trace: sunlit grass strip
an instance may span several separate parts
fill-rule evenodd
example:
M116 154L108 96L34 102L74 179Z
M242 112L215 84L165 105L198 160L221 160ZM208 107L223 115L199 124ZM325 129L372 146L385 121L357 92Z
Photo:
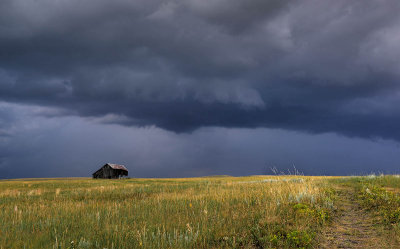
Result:
M327 218L332 207L331 196L324 190L324 177L274 176L254 176L250 177L228 177L161 179L96 180L88 179L60 179L5 181L0 181L0 245L5 248L103 248L201 248L242 247L310 246L315 242L316 234Z

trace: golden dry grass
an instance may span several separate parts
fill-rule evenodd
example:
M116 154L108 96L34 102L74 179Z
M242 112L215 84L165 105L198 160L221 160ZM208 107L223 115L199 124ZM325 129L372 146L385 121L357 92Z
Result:
M84 178L54 179L27 179L7 181L0 181L0 248L219 248L308 247L316 244L319 232L329 218L333 205L332 194L327 189L327 177L283 176L252 176L250 177L214 177L167 179L146 179L96 180Z

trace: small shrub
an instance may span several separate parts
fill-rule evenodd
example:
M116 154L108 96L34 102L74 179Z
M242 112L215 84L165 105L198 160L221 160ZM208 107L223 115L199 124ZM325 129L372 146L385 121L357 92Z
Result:
M392 192L389 192L382 188L376 185L368 184L369 185L364 185L361 189L359 196L361 203L363 207L369 210L375 211L379 213L383 216L383 222L388 225L395 224L400 224L400 197Z
M400 207L397 208L393 210L388 210L384 211L384 219L386 223L391 224L399 223L400 221Z
M313 240L313 235L305 231L301 231L295 230L287 234L287 240L291 246L294 246L300 248L305 248L311 246L312 238Z

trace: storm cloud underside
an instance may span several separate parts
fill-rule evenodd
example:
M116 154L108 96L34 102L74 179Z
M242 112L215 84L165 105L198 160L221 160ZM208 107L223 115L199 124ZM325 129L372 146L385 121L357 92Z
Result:
M153 0L117 0L113 1L43 0L2 0L0 4L0 102L0 145L4 148L0 155L0 165L11 165L5 158L14 158L18 153L27 157L29 153L17 145L18 129L34 131L22 124L34 120L49 123L76 120L78 129L91 125L99 128L99 132L144 134L150 131L170 137L172 144L182 144L181 139L200 141L204 130L214 134L229 130L236 131L233 138L242 132L263 134L276 133L284 140L294 134L313 137L322 142L324 137L334 145L342 143L335 140L374 142L367 139L400 141L400 135L400 87L400 2L393 0L330 0L326 1L308 0L297 1L275 0L206 0L169 1ZM203 152L190 152L193 160L176 162L170 158L186 153L179 145L177 149L153 164L190 165L197 169L186 173L192 175L224 172L204 168L198 160ZM257 153L256 166L262 168L266 158ZM321 162L296 158L313 168ZM233 174L244 174L242 163L231 170ZM255 139L250 147L253 151L264 143ZM37 132L50 139L50 133L38 128L31 135ZM90 161L87 156L80 155L77 164ZM16 108L21 108L27 112L16 115ZM209 165L217 165L220 159L210 160ZM223 155L236 153L232 148ZM362 160L353 160L353 164L362 164ZM41 111L29 114L30 108ZM52 136L63 139L56 131ZM88 141L94 145L94 135ZM321 170L316 173L336 173ZM15 147L7 147L11 140ZM242 136L241 143L249 140ZM111 158L119 159L115 153Z

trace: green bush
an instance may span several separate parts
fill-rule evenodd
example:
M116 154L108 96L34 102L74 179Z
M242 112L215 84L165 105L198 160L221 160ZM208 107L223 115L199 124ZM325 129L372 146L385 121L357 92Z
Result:
M383 222L388 225L393 224L400 224L400 196L391 192L389 192L382 188L378 186L370 184L362 186L359 196L362 206L370 210L376 211L376 212L380 213L383 218Z
M313 237L313 235L305 231L300 231L296 230L287 234L287 240L291 246L296 246L294 247L302 248L309 247L311 244Z
M296 203L293 207L293 208L298 215L309 216L307 217L314 218L319 225L323 225L326 222L330 220L330 212L333 210L330 210L316 206L308 206L307 204L301 203Z
M397 208L393 210L385 210L384 213L384 219L386 223L392 224L399 223L400 221L400 207Z

